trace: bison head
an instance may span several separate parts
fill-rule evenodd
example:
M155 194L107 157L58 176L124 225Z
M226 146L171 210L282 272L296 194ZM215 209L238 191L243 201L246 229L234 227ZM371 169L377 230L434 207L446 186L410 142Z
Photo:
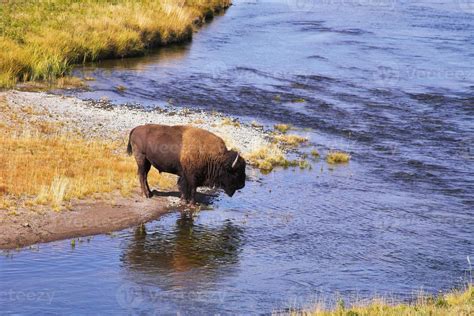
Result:
M224 170L221 181L222 188L228 196L232 197L236 190L242 189L245 185L246 176L245 171L246 167L246 163L244 159L236 152L231 150L226 153L224 163Z

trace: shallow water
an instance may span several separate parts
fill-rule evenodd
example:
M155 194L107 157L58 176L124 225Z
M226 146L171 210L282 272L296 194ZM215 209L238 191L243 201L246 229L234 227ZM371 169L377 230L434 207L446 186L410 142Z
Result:
M0 303L3 311L12 312L144 313L191 314L272 312L294 306L303 307L323 297L330 303L338 292L347 299L382 294L404 299L421 289L432 293L459 285L465 280L468 256L474 257L474 216L473 118L474 88L474 10L468 6L424 1L388 1L323 1L290 3L284 2L238 1L227 12L197 33L190 45L165 49L141 58L105 62L76 69L77 73L95 77L91 92L75 93L82 98L107 97L116 103L137 102L147 107L166 104L220 111L270 125L279 122L291 123L299 128L298 132L311 138L311 146L323 153L332 148L346 150L353 155L348 165L331 168L323 161L312 161L312 171L284 170L262 177L255 171L249 170L254 180L232 198L221 196L215 199L212 210L200 212L193 220L176 212L146 226L146 232L130 229L111 236L99 236L72 249L69 241L40 245L39 249L11 253L0 258ZM119 84L128 88L120 93L114 88Z

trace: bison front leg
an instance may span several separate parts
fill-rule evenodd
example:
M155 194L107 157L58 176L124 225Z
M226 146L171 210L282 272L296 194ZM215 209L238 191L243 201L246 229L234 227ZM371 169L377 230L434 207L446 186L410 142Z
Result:
M188 188L187 190L188 194L187 201L188 201L190 205L195 205L196 203L195 199L197 186L196 185L196 181L194 177L188 177L187 182Z
M196 203L196 199L195 199L197 187L196 187L194 183L190 188L190 203L188 204L193 205L197 204Z
M181 202L186 203L188 202L189 198L188 188L188 184L186 179L185 176L181 176L178 180L178 185L180 193L180 198Z
M189 204L195 204L196 185L195 184L196 182L193 177L192 177L184 175L179 178L178 183L181 194L181 200Z
M147 176L149 171L151 167L151 163L146 159L144 155L138 155L135 157L137 162L138 168L138 174L141 187L142 194L147 198L150 198L152 195L147 180Z

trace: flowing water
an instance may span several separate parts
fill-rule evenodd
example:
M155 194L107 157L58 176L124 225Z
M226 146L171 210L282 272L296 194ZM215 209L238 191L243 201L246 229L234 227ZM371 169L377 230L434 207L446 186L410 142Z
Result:
M100 63L76 69L77 74L95 77L91 91L74 93L83 99L107 97L116 103L138 103L146 107L166 104L219 111L239 117L244 121L256 120L269 126L277 122L291 123L312 140L308 150L314 147L324 154L333 147L352 153L350 164L331 168L322 160L312 162L313 170L281 170L262 177L251 170L254 180L232 198L220 196L213 201L213 210L203 211L193 218L173 212L141 229L130 229L112 235L98 236L72 248L69 241L40 245L38 249L7 253L0 258L0 301L2 312L49 312L161 314L268 313L293 307L304 307L319 299L334 303L336 293L347 299L381 294L407 299L420 289L432 293L463 284L468 269L467 256L474 257L474 171L473 162L474 122L474 7L464 0L448 4L437 1L396 1L338 0L282 2L238 1L223 15L201 29L191 44L159 50L145 57ZM125 85L126 91L116 90L117 85Z

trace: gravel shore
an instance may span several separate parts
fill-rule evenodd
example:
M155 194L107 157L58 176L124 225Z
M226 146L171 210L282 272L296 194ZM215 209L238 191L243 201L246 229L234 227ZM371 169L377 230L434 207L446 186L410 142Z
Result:
M223 138L228 147L236 148L244 155L263 147L271 145L265 132L261 129L235 122L218 113L210 113L185 109L167 108L158 108L151 110L140 109L124 106L115 106L105 101L85 101L72 97L67 97L45 93L12 91L3 93L10 107L15 108L31 107L38 114L35 118L50 122L63 122L64 128L73 131L79 131L84 135L108 139L119 139L127 137L130 130L136 126L149 123L172 125L183 125L190 124L210 131ZM24 113L25 117L26 121L28 114Z

